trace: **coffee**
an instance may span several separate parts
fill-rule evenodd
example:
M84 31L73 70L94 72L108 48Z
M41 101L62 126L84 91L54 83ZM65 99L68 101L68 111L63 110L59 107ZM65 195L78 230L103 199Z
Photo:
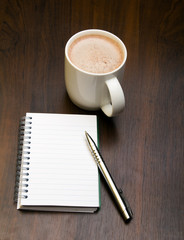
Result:
M68 55L72 63L79 68L87 72L94 73L107 73L112 71L118 68L122 63L124 59L124 53L118 42L108 37L100 35L91 35L93 34L89 35L82 36L73 41L70 46L68 51Z

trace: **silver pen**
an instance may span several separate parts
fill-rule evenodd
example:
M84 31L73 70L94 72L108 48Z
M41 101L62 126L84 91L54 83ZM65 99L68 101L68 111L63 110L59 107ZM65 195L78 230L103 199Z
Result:
M105 179L113 195L117 205L119 209L121 214L126 222L128 222L132 219L133 215L132 211L128 203L125 199L123 195L122 190L118 190L118 189L109 172L101 155L99 151L97 146L91 136L86 132L85 133L89 148L97 164L97 165Z

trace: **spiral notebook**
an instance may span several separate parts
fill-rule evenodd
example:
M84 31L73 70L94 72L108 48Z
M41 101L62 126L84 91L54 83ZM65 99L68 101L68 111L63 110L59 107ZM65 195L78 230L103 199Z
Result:
M20 123L19 146L19 151L17 165L17 179L15 191L15 199L17 202L17 209L28 210L51 211L82 212L95 212L100 206L99 174L97 166L88 148L85 136L85 131L89 132L97 143L97 117L93 115L59 114L33 113L27 113Z

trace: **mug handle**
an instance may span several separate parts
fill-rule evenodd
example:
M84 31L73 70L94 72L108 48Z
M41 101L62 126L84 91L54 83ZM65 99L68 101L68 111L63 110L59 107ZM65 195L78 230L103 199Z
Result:
M125 105L125 98L123 90L117 78L116 77L112 77L114 78L105 81L105 83L109 92L110 98L110 102L105 105L101 107L102 111L109 117L110 117L114 116L118 114L124 109Z

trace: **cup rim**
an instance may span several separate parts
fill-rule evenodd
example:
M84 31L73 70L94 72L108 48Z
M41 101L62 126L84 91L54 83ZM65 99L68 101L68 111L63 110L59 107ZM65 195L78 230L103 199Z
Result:
M104 76L115 73L116 72L124 66L127 59L127 50L125 45L121 39L112 33L108 31L99 29L89 29L85 30L78 32L71 37L67 42L65 48L65 56L70 64L76 69L79 71L92 76ZM76 39L81 36L83 36L89 34L100 34L104 36L104 35L109 37L114 40L118 42L122 48L124 53L124 58L120 66L112 71L105 73L95 73L86 71L78 67L74 64L71 61L68 55L68 49L71 43Z

